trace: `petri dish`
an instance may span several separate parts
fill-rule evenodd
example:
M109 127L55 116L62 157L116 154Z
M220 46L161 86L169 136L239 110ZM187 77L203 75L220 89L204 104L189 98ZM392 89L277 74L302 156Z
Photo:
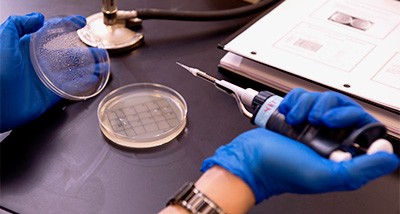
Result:
M117 89L105 96L99 104L97 112L100 128L102 132L108 139L117 144L125 147L134 148L149 148L159 146L169 142L182 132L186 125L187 106L183 97L176 91L168 87L162 85L150 83L135 83Z
M345 24L350 24L353 18L350 16L349 15L338 12L336 12L336 13L332 15L330 19L338 23Z
M73 100L84 100L93 97L102 91L107 84L110 74L110 60L107 51L103 48L103 44L94 31L88 26L86 26L86 22L84 18L80 16L54 16L46 20L43 27L33 34L30 40L30 58L37 75L44 84L51 90L58 95L66 99ZM95 47L90 47L81 41L78 32L96 43Z
M369 21L356 18L354 18L351 23L351 26L355 27L361 30L368 30L372 25L373 24Z

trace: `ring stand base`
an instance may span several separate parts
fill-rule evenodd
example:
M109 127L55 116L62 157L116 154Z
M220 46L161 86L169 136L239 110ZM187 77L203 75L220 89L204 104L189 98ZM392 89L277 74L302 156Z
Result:
M102 41L102 43L104 46L103 48L111 52L120 52L129 50L134 49L140 46L143 42L143 34L133 31L125 27L125 21L122 23L118 23L114 25L109 26L104 24L103 19L103 13L99 12L90 16L86 18L87 23L95 32ZM85 43L90 46L94 46L95 42L90 41L90 38L85 37L80 35L80 39Z

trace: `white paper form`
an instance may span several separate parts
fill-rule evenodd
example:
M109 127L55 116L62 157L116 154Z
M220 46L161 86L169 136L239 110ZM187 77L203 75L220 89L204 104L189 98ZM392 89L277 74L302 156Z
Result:
M225 50L274 67L336 89L383 105L396 110L400 110L400 1L390 0L287 0L224 46Z

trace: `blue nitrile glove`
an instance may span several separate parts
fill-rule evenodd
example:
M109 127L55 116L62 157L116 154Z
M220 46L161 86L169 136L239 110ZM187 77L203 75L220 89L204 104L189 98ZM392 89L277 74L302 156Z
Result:
M389 154L385 152L378 152L374 154L358 156L348 161L334 162L319 155L306 145L262 128L257 128L240 135L227 145L220 147L216 152L214 156L205 160L201 169L203 172L215 165L219 165L238 176L250 186L256 198L256 204L272 196L287 193L311 194L338 191L355 190L372 180L395 170L399 164L399 158L394 154ZM340 94L331 92L321 93L312 93L299 89L295 89L285 97L282 103L282 113L292 112L291 123L298 124L309 118L313 119L313 123L322 123L331 127L344 127L352 125L359 125L376 121L357 104L349 98ZM290 109L299 111L297 115ZM301 99L294 99L300 95Z
M330 128L340 128L354 126L358 128L370 123L379 122L365 111L360 105L350 98L340 93L329 91L323 93L319 92L308 92L301 88L295 88L286 95L280 104L278 109L280 113L286 115L286 120L289 125L297 125L307 120L314 125L324 125Z
M39 13L33 13L23 16L18 16L14 15L9 17L0 27L0 119L0 132L2 132L13 129L34 119L43 113L61 99L61 98L48 89L40 80L36 74L30 60L29 50L30 34L35 32L43 26L44 22L44 16ZM80 18L84 20L84 17L78 16Z

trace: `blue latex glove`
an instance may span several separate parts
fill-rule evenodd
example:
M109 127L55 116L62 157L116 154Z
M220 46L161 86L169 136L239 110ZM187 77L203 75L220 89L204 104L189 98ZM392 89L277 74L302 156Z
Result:
M47 110L62 98L48 89L40 80L35 72L31 62L29 52L30 34L35 32L43 26L44 22L44 16L39 13L32 13L24 16L10 16L0 27L0 119L0 132L2 132L13 129L30 121L36 118ZM64 20L60 19L50 23L55 26ZM77 17L84 20L84 17L78 16Z
M262 128L258 128L241 134L229 144L221 147L217 150L214 156L205 160L201 169L203 172L215 165L219 165L238 176L250 186L256 198L256 204L274 195L285 193L311 194L338 191L355 190L372 180L395 170L400 165L397 155L380 152L370 155L361 155L350 160L338 163L322 157L304 144ZM286 96L280 106L281 113L287 114L289 123L296 124L303 123L307 118L314 124L324 124L330 127L345 127L355 125L361 125L377 121L368 114L356 103L346 96L334 92L316 93L311 93L301 89L295 89Z

